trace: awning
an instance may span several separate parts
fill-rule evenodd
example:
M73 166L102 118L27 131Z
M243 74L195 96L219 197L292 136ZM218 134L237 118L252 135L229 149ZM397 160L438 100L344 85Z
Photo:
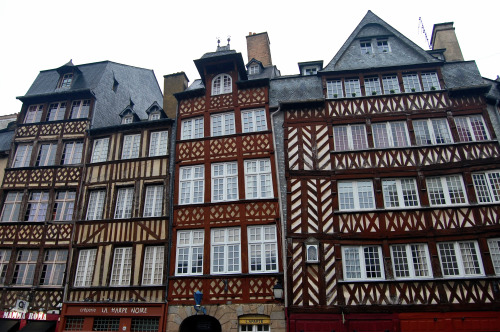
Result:
M54 321L29 321L25 327L21 330L18 332L53 332L55 329L56 322Z
M6 320L2 319L1 321L0 319L0 331L9 332L17 331L19 326L20 321L18 320Z

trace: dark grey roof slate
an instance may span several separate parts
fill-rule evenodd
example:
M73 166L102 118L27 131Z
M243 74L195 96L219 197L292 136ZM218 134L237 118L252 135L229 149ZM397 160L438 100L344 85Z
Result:
M321 79L316 76L282 76L282 77L271 80L270 85L270 107L278 107L280 103L298 101L304 102L305 101L312 101L324 98L322 88Z
M11 144L13 140L15 131L13 130L4 130L0 131L0 152L3 152L11 150L10 149Z
M270 66L266 67L261 67L261 71L258 74L248 75L248 79L251 80L265 78L267 78L271 79L279 76L279 71L278 71L276 66Z
M492 80L487 78L483 78L484 84L490 85L490 88L487 94L487 97L495 100L500 101L500 82L499 82L496 80Z
M222 56L230 54L236 54L236 50L224 50L226 51L221 51L211 52L205 53L200 59L210 58L213 57Z
M201 89L205 88L205 87L201 79L195 79L192 84L190 84L188 88L184 91L187 91Z
M477 86L483 86L485 83L481 76L476 64L474 61L468 61L466 62L448 62L443 65L442 70L443 78L445 82L447 89L456 89L472 87Z
M373 13L369 10L367 13L334 57L322 71L323 72L363 69L378 67L409 65L425 63L440 63L441 61L433 57ZM361 54L359 43L359 39L369 39L379 37L388 38L391 49L391 52L370 54ZM376 49L376 45L372 44L372 48Z

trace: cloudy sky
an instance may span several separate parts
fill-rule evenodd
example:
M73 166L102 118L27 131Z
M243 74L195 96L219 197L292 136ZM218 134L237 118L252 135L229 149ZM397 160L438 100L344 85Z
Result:
M154 70L162 88L163 75L184 71L191 82L199 77L193 62L207 52L216 50L217 37L221 38L221 45L225 45L227 37L231 37L231 48L241 52L246 63L246 36L250 32L268 32L270 38L273 64L277 65L283 75L298 73L298 62L318 60L329 62L369 9L424 49L428 49L427 42L419 26L419 16L423 21L425 29L430 39L434 23L454 22L455 29L465 60L475 60L483 77L494 79L500 72L500 46L497 35L497 15L500 8L500 2L479 0L460 6L461 1L375 1L292 1L254 0L250 1L208 0L173 1L167 0L116 1L112 0L0 0L0 40L2 59L0 63L0 96L2 104L0 115L20 112L21 104L15 97L24 95L40 70L57 68L72 59L74 65L107 60Z

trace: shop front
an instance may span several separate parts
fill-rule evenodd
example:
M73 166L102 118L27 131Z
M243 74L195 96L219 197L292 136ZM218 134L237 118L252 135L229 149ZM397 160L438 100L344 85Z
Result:
M47 314L43 312L29 312L7 311L0 311L0 331L5 332L14 332L18 331L27 332L53 332L57 331L60 315L56 314Z

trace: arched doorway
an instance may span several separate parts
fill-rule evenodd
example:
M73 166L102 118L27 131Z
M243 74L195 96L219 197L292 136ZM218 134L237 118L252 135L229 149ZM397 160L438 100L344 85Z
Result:
M212 316L204 315L193 315L184 319L180 326L179 332L221 332L221 326L218 320Z

